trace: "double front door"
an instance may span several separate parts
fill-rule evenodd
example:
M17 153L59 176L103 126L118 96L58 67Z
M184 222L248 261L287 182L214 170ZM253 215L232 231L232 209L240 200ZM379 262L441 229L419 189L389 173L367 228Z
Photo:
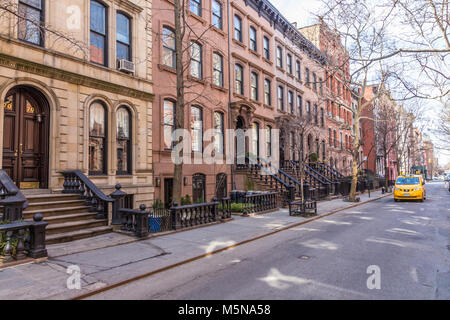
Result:
M3 168L13 180L19 188L23 189L36 188L47 188L48 182L48 123L49 119L48 112L48 106L44 97L31 88L21 87L9 91L4 102L3 149Z

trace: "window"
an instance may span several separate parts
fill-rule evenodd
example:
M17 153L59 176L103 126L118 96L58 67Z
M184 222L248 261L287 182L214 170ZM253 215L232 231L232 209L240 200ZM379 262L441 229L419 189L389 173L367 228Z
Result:
M220 87L223 87L224 83L223 64L223 56L217 53L213 53L213 84Z
M293 98L294 100L294 96L292 91L288 91L288 101L289 109L290 113L294 114L294 103Z
M325 160L326 158L326 152L325 141L322 141L321 146L322 144L321 148L322 146L322 160Z
M259 128L260 128L258 123L254 122L252 125L252 153L257 157L259 157Z
M202 140L203 142L203 116L202 109L196 106L192 106L191 109L191 124L192 146L192 151L201 153L203 151L202 147L203 145Z
M319 78L319 84L320 94L323 94L323 82L322 78Z
M117 130L116 134L117 146L117 174L131 174L131 115L129 110L125 107L120 107L117 111L116 115L117 119Z
M318 157L320 156L319 151L320 151L319 148L319 140L318 137L315 141L315 152Z
M307 69L306 67L305 71L306 85L309 86L310 84L310 75L308 67Z
M314 123L317 124L318 124L318 109L317 105L314 105Z
M272 155L272 130L271 126L267 126L266 131L266 157L271 157Z
M190 49L191 55L191 76L201 79L202 77L202 47L199 43L195 42L191 42L191 51Z
M308 101L306 103L306 111L309 123L312 119L311 110L311 103L312 102Z
M90 4L90 58L92 62L103 65L107 66L107 36L106 32L107 28L106 11L106 7L99 3L95 1L91 1Z
M250 28L249 39L250 37L250 49L254 51L257 51L257 33L256 29L252 26Z
M317 90L317 78L315 73L313 73L313 89L316 90Z
M203 15L202 14L202 7L201 0L190 0L190 11L199 16Z
M251 75L251 99L255 101L259 100L258 99L258 75L254 72L252 72Z
M290 132L289 137L289 142L290 146L289 150L290 154L290 160L295 160L295 143L294 132Z
M325 126L324 113L324 109L322 108L321 107L320 112L321 126L323 127Z
M44 20L43 13L43 0L19 0L18 9L18 13L19 17L18 22L18 38L25 41L41 46L43 45L43 35L42 30L39 26L43 25Z
M336 130L334 130L333 135L334 146L336 149L337 145L337 135Z
M223 155L224 153L224 126L225 128L224 121L224 114L220 112L214 112L214 135L215 153Z
M236 64L235 67L235 87L236 93L243 95L244 95L243 78L243 69L240 65Z
M270 60L270 41L268 37L264 36L263 39L263 53L265 59Z
M348 151L349 148L348 147L348 137L346 134L345 139L345 147Z
M287 54L287 64L288 72L291 74L293 74L292 57L292 55L291 54Z
M332 144L332 130L330 127L328 131L329 131L329 146L332 146L333 142Z
M117 13L116 20L116 57L119 59L124 59L128 61L132 60L131 56L130 27L130 19L122 13Z
M278 86L278 109L284 111L284 88L282 86Z
M173 30L167 27L163 27L162 41L163 49L163 57L162 61L163 65L168 66L172 68L176 68L176 53L175 38L175 34Z
M89 174L106 174L106 134L107 130L106 125L106 113L104 105L100 102L95 102L90 106L89 115Z
M343 135L341 131L340 136L340 148L342 151L343 147Z
M283 52L281 47L277 47L277 65L279 68L283 68Z
M206 176L203 174L194 174L192 178L193 198L193 203L204 203L206 200Z
M164 148L167 149L172 149L174 145L174 143L172 140L172 135L175 129L175 102L170 100L164 100L164 112L163 116L164 122Z
M297 60L296 63L296 76L298 80L301 80L301 64L299 60Z
M212 3L212 22L213 26L217 28L222 30L223 29L222 10L222 5L217 0L213 0Z
M235 15L234 18L234 37L236 41L242 42L242 20L239 16Z
M298 95L297 98L297 105L299 112L299 116L302 117L303 117L303 109L302 100L302 96Z
M269 106L271 106L271 81L269 79L265 79L264 84L265 99L264 103Z

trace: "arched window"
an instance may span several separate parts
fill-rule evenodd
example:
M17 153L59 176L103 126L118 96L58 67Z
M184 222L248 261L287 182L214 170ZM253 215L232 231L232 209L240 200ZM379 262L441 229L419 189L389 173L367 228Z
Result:
M197 173L199 174L194 174L192 178L193 198L193 203L202 203L206 202L206 176L203 174Z
M244 95L243 76L243 67L238 64L236 64L235 67L235 87L236 93L243 95Z
M282 48L278 46L276 51L277 53L277 67L282 68L283 68L283 52Z
M89 174L94 175L106 174L106 165L107 145L106 140L107 124L106 113L104 105L101 102L97 101L92 103L89 110Z
M195 152L199 152L199 153L203 152L203 114L202 109L197 106L192 106L191 109L191 123L192 145L192 151Z
M278 109L284 111L284 90L283 86L278 86Z
M132 154L131 150L131 131L132 129L131 114L127 107L120 107L117 111L117 130L116 134L117 144L117 174L131 174L132 167L131 166L131 159Z
M162 38L162 47L163 45L162 54L162 64L169 67L174 68L176 68L176 53L175 38L175 34L173 30L170 28L165 26L163 27Z
M125 15L119 12L116 16L116 59L124 59L128 61L132 61L131 52L131 38L130 19Z
M107 66L107 29L108 31L107 20L106 7L102 4L96 1L91 1L90 4L90 60L95 63Z
M273 105L271 103L272 98L271 97L271 81L269 79L265 79L264 82L264 90L265 94L264 103L269 106Z

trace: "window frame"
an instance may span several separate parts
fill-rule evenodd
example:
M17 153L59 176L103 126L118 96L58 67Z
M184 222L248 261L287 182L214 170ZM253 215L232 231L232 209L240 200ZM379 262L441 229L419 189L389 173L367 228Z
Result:
M24 0L20 0L17 2L18 8L19 11L21 5L25 7L30 8L39 12L39 23L42 27L45 23L45 17L46 13L45 6L45 0L40 0L40 8L35 7L31 4L24 2ZM45 43L45 34L42 30L38 29L39 35L39 43L35 43L31 41L24 39L20 37L20 18L18 18L17 35L17 39L24 42L39 46L40 47L44 47Z
M272 86L272 82L270 79L266 78L264 80L264 103L269 106L272 106L272 93L271 88L272 90L271 84ZM268 90L268 91L266 90L267 88Z
M198 105L191 105L190 111L191 123L191 128L190 126L191 132L191 151L195 153L203 153L203 139L204 123L203 108ZM195 123L192 122L193 118L193 109L197 109L199 112L199 120L201 123L201 127L199 128L195 128ZM196 131L200 131L199 138L200 141L197 141L199 146L199 150L194 150L194 138L195 140L194 133Z
M224 68L223 57L221 53L217 52L213 52L212 64L213 74L213 85L224 88ZM214 63L214 56L218 56L220 59L219 58L220 64L220 69L217 69ZM218 73L219 75L219 80L220 84L215 83L215 73Z
M116 59L118 56L117 47L117 43L128 47L128 57L127 61L133 62L132 37L133 36L132 29L132 18L126 13L120 10L116 11ZM124 17L128 20L129 32L128 36L129 38L129 44L126 44L119 40L118 39L117 34L118 36L117 19L118 15L122 15Z
M253 71L252 71L250 75L250 99L255 101L259 101L259 76L257 72ZM253 80L255 80L255 83L253 83Z
M162 53L161 57L162 61L161 61L164 66L171 68L176 69L176 56L177 56L176 52L175 33L174 29L170 26L164 25L162 28L162 42L161 40L162 46ZM168 30L169 31L173 34L174 44L174 48L171 48L165 45L164 36L164 30ZM164 51L166 50L170 51L173 65L168 65L164 63Z
M90 6L89 11L91 15L91 6L93 2L98 4L102 6L104 8L105 12L105 34L103 35L97 32L98 31L93 31L92 28L91 21L89 21L89 36L90 40L89 43L92 44L92 39L91 34L93 33L104 38L104 48L103 52L104 58L104 62L103 64L93 61L91 55L91 50L90 53L90 62L99 65L107 67L109 66L109 51L108 49L109 45L108 30L109 26L108 11L108 7L103 3L99 1L95 0L90 0Z
M281 85L280 84L277 88L277 95L278 106L277 104L278 110L284 111L284 87Z
M212 0L211 5L211 11L212 15L211 20L213 26L218 29L223 30L223 6L221 2L216 0ZM217 16L215 13L214 8L214 4L215 4L219 5L220 9L220 16ZM220 26L218 26L213 22L215 22L214 19L216 17L220 23Z
M214 132L214 136L215 144L214 149L216 154L223 155L225 154L225 117L223 112L219 111L214 111L213 116L214 116L213 120ZM220 144L221 149L217 150L216 146L217 146L216 142L216 138L219 131L219 130L216 126L216 114L220 116L220 134L222 138L221 139L221 146Z
M268 60L270 60L270 41L269 37L268 37L264 35L263 38L263 57Z
M244 70L243 66L237 63L235 65L235 92L240 95L244 95ZM237 74L238 76L238 71L239 70L241 79L239 81ZM238 90L238 83L240 86L240 90Z
M190 0L189 7L189 12L190 12L200 17L202 17L202 0ZM193 6L193 3L195 3L194 7L197 8L198 12L196 12L192 10Z
M234 31L233 39L241 43L243 43L243 21L241 17L239 15L235 14L234 15L233 23ZM238 33L239 37L237 39L236 36Z
M103 170L97 171L91 170L90 163L89 164L89 175L98 176L102 176L107 175L108 169L108 113L108 109L105 103L101 100L95 100L90 103L89 108L89 143L91 138L91 137L103 139L102 164ZM103 107L104 117L104 136L97 136L91 135L90 124L92 114L91 113L92 106L97 103ZM90 159L90 149L88 152L89 161Z
M175 141L171 141L171 145L169 148L165 146L165 141L166 127L171 127L171 136L176 129L176 101L173 99L167 98L163 100L163 107L162 105L163 111L163 117L162 115L163 123L163 136L162 134L163 140L164 150L172 150L175 144ZM166 101L172 104L172 109L173 107L172 113L173 117L172 118L172 123L170 123L166 122L166 117L164 114L166 105ZM172 135L169 139L172 140Z
M117 132L118 126L117 115L121 109L125 110L128 114L128 117L129 135L128 139L121 139L123 140L127 140L127 147L128 151L127 156L126 162L127 160L127 170L125 171L119 171L118 166L116 169L116 175L128 175L132 174L132 139L133 135L132 134L133 130L132 121L132 114L128 106L124 105L120 105L116 112L116 151L117 153L119 142L118 144L119 138ZM117 156L117 164L119 158Z
M190 54L190 76L191 76L198 79L203 79L203 48L202 44L196 41L191 41ZM193 50L194 46L198 46L199 54L199 60L195 59L193 56ZM193 62L198 65L198 70L199 76L194 75L192 74L193 70Z
M277 46L276 53L276 66L279 68L283 69L283 50L281 46Z
M255 27L251 25L249 28L249 47L251 51L257 52L258 48L257 41L258 36L258 32L256 28ZM254 33L254 38L252 38L252 30Z
M293 75L293 66L292 61L293 63L292 56L289 52L287 55L286 62L287 60L286 66L287 64L287 70L289 74Z

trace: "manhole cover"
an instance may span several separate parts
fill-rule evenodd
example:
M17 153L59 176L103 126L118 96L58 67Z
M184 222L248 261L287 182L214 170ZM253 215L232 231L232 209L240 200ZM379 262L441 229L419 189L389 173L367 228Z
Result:
M308 256L302 255L304 256L297 257L302 260L307 260L311 258Z

